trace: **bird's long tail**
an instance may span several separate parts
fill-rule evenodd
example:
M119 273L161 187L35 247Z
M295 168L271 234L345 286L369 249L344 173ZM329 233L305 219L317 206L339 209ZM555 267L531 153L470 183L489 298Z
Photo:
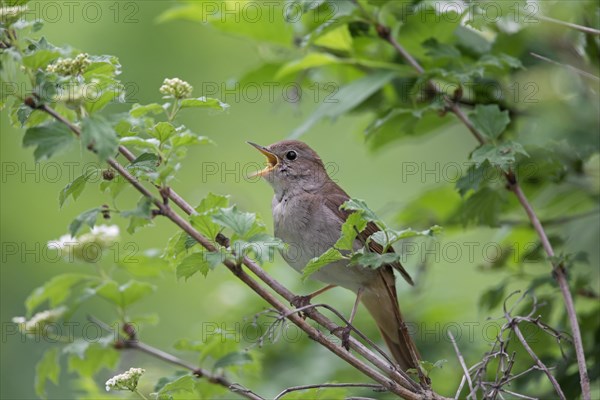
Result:
M407 328L403 320L399 307L395 288L393 280L387 283L383 275L374 284L365 288L361 298L362 302L374 319L386 344L395 360L403 371L412 368L419 369L418 365L420 358L419 352L410 336Z

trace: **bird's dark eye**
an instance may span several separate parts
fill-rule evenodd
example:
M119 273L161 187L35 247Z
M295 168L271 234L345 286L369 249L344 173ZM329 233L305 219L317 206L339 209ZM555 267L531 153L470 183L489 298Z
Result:
M294 151L288 151L286 154L286 158L289 160L295 160L297 157L297 153Z

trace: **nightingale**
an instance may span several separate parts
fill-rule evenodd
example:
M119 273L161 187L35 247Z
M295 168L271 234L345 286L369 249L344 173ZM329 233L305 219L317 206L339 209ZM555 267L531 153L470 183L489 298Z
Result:
M316 257L335 244L341 234L341 226L352 212L339 209L351 197L330 178L320 157L305 143L295 140L284 140L265 147L248 142L267 157L267 166L253 175L263 177L272 187L274 191L272 206L275 236L288 244L288 249L280 252L286 262L300 273L312 257ZM397 262L375 269L358 266L348 267L348 260L339 260L323 267L309 277L329 285L307 297L311 297L332 287L340 286L357 293L357 301L350 317L352 322L359 300L363 304L374 320L384 341L398 364L405 371L410 368L419 369L419 353L410 337L399 308L394 275L395 270L412 286L413 281L401 264ZM355 251L364 246L368 237L380 229L371 221L358 235L353 245ZM373 241L369 241L370 251L381 253L384 249Z

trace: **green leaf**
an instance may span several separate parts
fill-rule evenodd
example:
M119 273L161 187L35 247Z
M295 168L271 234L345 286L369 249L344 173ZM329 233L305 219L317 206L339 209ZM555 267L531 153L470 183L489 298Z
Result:
M455 187L463 198L470 190L476 191L486 181L492 178L498 178L497 170L491 166L487 160L479 165L471 165L462 177L457 180Z
M120 83L114 82L106 82L102 83L98 83L94 85L98 93L92 96L84 96L84 104L85 108L89 114L97 113L99 111L103 109L111 102L120 103L124 103L124 88Z
M174 149L181 147L185 147L193 145L197 145L214 144L212 140L207 137L203 136L199 136L193 133L189 132L184 132L171 138L171 144Z
M122 211L121 216L125 218L129 218L130 220L127 230L131 235L140 228L148 225L152 223L152 213L151 209L152 205L152 200L144 196L142 196L138 202L136 208L132 210Z
M176 129L171 123L167 122L158 122L149 132L153 137L157 139L162 143L166 141L170 138L176 134Z
M335 118L353 109L393 79L398 73L394 71L376 71L350 83L340 88L338 92L334 94L330 100L322 103L304 123L290 134L290 138L297 138L301 136L313 126L318 121L326 117Z
M420 361L421 366L425 371L428 376L430 372L435 369L439 369L443 368L443 365L448 362L447 361L446 359L443 359L439 360L434 363L424 360Z
M105 161L116 153L118 145L118 141L116 133L109 122L104 118L98 115L94 115L83 119L81 133L82 144L87 147L92 146L99 157L101 161Z
M399 241L404 239L416 237L431 237L440 234L442 230L441 226L435 225L429 229L422 231L416 231L410 228L403 230L396 230L387 228L376 232L371 235L370 239L376 242L386 248Z
M90 176L90 174L97 171L92 172L83 174L68 184L63 188L59 194L59 204L61 208L70 195L74 199L72 200L76 201L82 193Z
M190 221L193 227L197 229L206 237L214 241L218 233L223 229L221 224L215 223L213 219L212 215L207 213L207 214L194 215L190 217Z
M329 264L334 262L345 258L340 252L340 251L334 248L330 248L319 256L311 259L304 268L302 272L302 281L306 280L309 276L320 270L323 267Z
M340 209L344 210L348 210L355 211L359 212L367 221L380 222L380 220L374 212L369 208L364 200L358 199L349 199L340 206Z
M455 47L451 45L447 44L440 43L434 38L430 38L423 43L423 45L427 50L427 56L437 60L443 60L459 58L461 57L460 51Z
M110 280L103 283L94 289L94 292L98 295L115 304L121 307L125 307L136 302L157 290L154 286L148 283L134 280L131 280L125 284L119 286L117 282Z
M479 301L479 308L484 311L491 311L495 309L505 299L506 295L506 286L504 282L496 286L490 288L484 291L481 295Z
M505 201L504 196L499 192L488 187L484 187L472 194L474 195L469 196L461 208L461 214L465 223L472 222L479 224L491 226L498 226L498 219L502 206Z
M128 251L124 256L117 260L117 265L125 270L134 277L140 277L144 278L149 277L157 277L161 276L162 272L169 270L167 262L160 257L160 252L156 249L152 249L145 251L141 254L132 254Z
M364 217L361 212L354 212L350 214L344 223L341 228L341 235L334 247L340 250L352 250L354 242L358 233L363 231L366 227L368 222Z
M365 130L365 134L370 150L387 149L389 143L408 137L412 137L429 134L453 122L448 116L440 117L439 112L444 109L445 105L438 98L424 106L416 108L393 108L374 120Z
M153 103L146 105L134 104L129 113L132 117L137 118L143 117L149 113L158 114L164 111L163 106L157 103Z
M253 360L251 356L248 352L234 352L227 354L216 361L214 365L214 369L223 368L230 366L247 364L252 362Z
M389 253L381 254L373 252L357 252L352 255L350 261L349 266L358 265L368 268L377 269L384 265L390 264L401 260L401 255L397 253Z
M222 226L232 229L239 237L244 238L258 232L254 232L256 229L256 214L239 211L236 206L233 206L228 208L223 208L217 211L212 217L213 221L214 221Z
M297 60L294 60L282 66L275 76L275 79L280 80L284 77L312 68L341 63L343 60L326 53L312 52L314 53L309 53L302 58Z
M149 150L155 153L159 153L160 149L159 148L159 142L157 139L153 138L144 139L137 136L128 136L120 138L120 143L126 146L133 146L145 151Z
M43 398L47 397L45 389L47 379L51 381L56 385L58 385L60 372L59 352L58 348L54 347L47 350L42 357L42 358L36 365L35 392L39 397Z
M143 153L135 159L131 163L128 167L128 169L132 169L136 170L138 169L142 170L146 172L156 172L157 168L160 158L156 154L152 153Z
M211 267L204 252L194 253L190 255L185 258L177 265L176 272L177 279L184 278L186 282L190 277L199 272L206 277Z
M481 166L485 161L489 162L492 166L497 167L506 172L508 172L514 165L518 154L528 156L528 153L524 149L520 143L508 141L496 146L491 143L484 144L471 153L471 159L475 162L476 166Z
M492 139L498 138L504 131L510 122L510 119L508 111L501 111L497 104L491 105L477 105L474 112L470 114L469 118L476 128L486 136Z
M99 371L104 368L111 370L115 369L119 361L120 355L118 351L112 347L104 346L100 342L89 345L85 351L84 357L80 357L78 353L71 354L68 359L68 368L70 372L75 372L82 377L92 377ZM103 338L101 342L105 342Z
M23 139L23 147L35 146L34 155L36 161L40 161L45 159L49 159L54 155L67 150L69 145L75 140L74 135L64 124L57 122L53 122L48 124L27 129Z
M353 40L348 28L347 23L332 30L330 30L313 40L313 44L318 46L323 47L334 50L351 53L353 49Z
M220 195L209 192L206 197L202 199L200 203L194 210L200 214L214 212L229 205L229 195Z
M187 108L210 108L220 110L226 110L229 106L228 104L224 103L217 99L213 98L208 98L203 96L198 98L190 98L181 100L180 104L182 109Z
M31 54L23 57L22 61L25 66L31 69L35 70L39 68L45 67L51 61L59 57L61 53L57 50L47 49L39 49Z
M238 240L234 242L233 249L235 250L239 261L243 256L247 256L261 264L267 260L269 261L273 261L276 248L277 249L285 249L285 244L279 239L271 236L265 233L260 233L255 235L254 235L247 240Z
M69 226L69 232L74 238L80 230L84 224L87 225L92 229L95 225L96 221L99 214L102 210L101 208L95 208L84 212L78 216L73 220Z
M151 284L146 282L142 282L134 280L130 280L129 282L119 287L119 291L121 292L122 296L122 306L126 306L136 302L150 294L151 294L156 290L155 286Z
M280 46L291 47L293 43L294 30L292 24L287 23L282 9L273 8L273 4L256 2L256 8L252 7L252 17L249 18L245 7L231 7L227 9L227 18L223 18L220 12L214 12L216 8L225 7L225 2L214 3L215 8L208 7L202 3L191 1L185 3L179 7L172 8L167 10L159 16L158 21L163 22L177 20L191 21L202 24L209 24L219 30L232 35L236 35L276 44Z
M72 287L83 281L95 279L89 275L70 273L56 276L36 289L29 295L25 301L25 305L27 310L27 314L31 315L33 311L46 301L48 301L50 308L55 308L59 305L63 304L70 295Z
M166 383L157 393L157 400L170 400L178 398L180 397L175 396L179 393L184 392L195 393L195 378L190 375L185 375L171 382Z

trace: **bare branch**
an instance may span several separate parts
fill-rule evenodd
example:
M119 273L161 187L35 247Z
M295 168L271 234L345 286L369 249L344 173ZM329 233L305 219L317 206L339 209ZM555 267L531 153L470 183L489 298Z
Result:
M299 391L312 389L319 388L339 388L350 387L371 388L375 391L381 392L386 391L386 388L380 385L373 384L367 383L325 383L321 384L317 384L297 386L287 388L275 396L273 400L278 400L287 394L295 391Z
M582 32L594 35L600 35L600 30L595 29L593 28L580 25L559 20L549 17L538 15L540 16L536 16L541 20L559 25L571 28Z
M560 399L566 400L566 398L556 379L551 373L549 369L543 363L535 353L523 336L518 326L518 324L514 324L513 330L519 340L527 352L532 358L536 363L536 364L547 376L549 380L553 386ZM507 317L510 318L510 316Z
M573 335L583 397L584 400L591 400L590 384L587 369L579 325L572 298L564 269L553 265L553 274L559 285L566 307ZM527 214L549 257L554 257L554 251L540 222L531 205L524 194L514 174L510 172L505 174L510 190L514 192ZM401 57L420 74L426 72L414 57L407 52L404 48L393 36L390 28L374 21L374 26L380 37L392 45ZM472 123L456 103L444 95L444 100L448 103L448 107L469 130L480 144L486 143L485 137ZM367 19L371 20L369 15L366 15Z
M453 334L449 329L448 334L451 341L455 351L460 364L464 372L464 378L467 380L470 391L470 395L473 399L477 400L476 392L475 392L471 378L464 359L457 344ZM458 398L460 394L460 389L456 394L456 398ZM462 384L460 388L462 389Z
M533 52L529 52L532 56L543 61L568 69L578 74L595 81L600 83L600 78L592 74L578 68L572 65L568 64L561 63Z
M327 338L319 331L310 325L294 311L289 309L260 284L243 270L239 264L228 259L222 262L228 269L261 297L301 329L310 337L363 373L381 384L388 390L408 400L416 400L424 397L436 399L445 398L427 388L415 389L398 370L395 365L387 362L379 357L354 338L349 337L349 346L376 367L387 374L387 376L368 365ZM133 176L120 164L110 157L106 162L120 174L138 191L153 202L158 207L159 213L169 219L209 251L217 250L212 242L201 234L186 220L173 211L168 204L155 197ZM248 257L244 257L242 263L260 279L276 292L290 302L298 297L265 272L259 265L252 261ZM340 338L339 327L313 308L305 310L306 315ZM80 136L80 129L45 104L39 107L70 128L76 135ZM170 189L166 195L171 199L177 199L176 203L187 213L192 214L194 209Z
M216 375L205 369L196 366L171 354L142 342L137 339L134 334L124 338L117 332L119 338L114 347L119 350L124 349L134 349L166 362L182 367L190 371L199 378L205 378L208 382L222 386L226 388L230 391L248 399L255 400L266 400L258 395L241 385L230 381L222 375ZM94 323L104 330L110 333L114 333L113 329L107 324L93 316L88 315L88 320Z

